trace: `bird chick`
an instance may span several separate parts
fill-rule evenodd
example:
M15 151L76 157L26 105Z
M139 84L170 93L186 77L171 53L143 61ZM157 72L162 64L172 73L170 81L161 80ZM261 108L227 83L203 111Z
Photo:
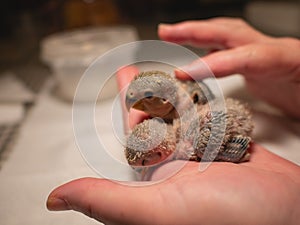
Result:
M208 151L204 160L211 161L239 162L248 161L250 157L250 153L247 151L250 143L253 129L253 125L252 116L249 107L235 99L227 98L225 101L226 110L213 111L206 105L199 110L199 127L193 125L196 121L190 122L193 123L189 125L189 130L185 133L193 142L193 146L195 153L199 158L203 159L205 151Z
M132 132L127 139L125 154L127 160L130 165L135 166L147 166L156 164L165 160L172 154L176 146L176 138L174 130L172 125L164 123L163 121L156 118L145 120L143 122L135 126Z
M236 100L228 98L225 102L226 110L215 111L211 111L209 104L196 106L196 114L191 110L187 110L185 114L180 118L175 119L172 124L167 124L156 119L149 119L135 126L132 132L128 137L125 152L128 163L133 166L149 166L168 161L172 159L199 161L203 158L205 151L208 151L208 156L212 155L212 158L206 158L206 160L211 161L241 162L249 160L250 155L247 150L251 139L253 125L249 108L245 105ZM217 155L210 154L217 150ZM214 148L207 148L211 146Z
M191 108L193 104L205 104L214 97L212 93L206 85L205 83L192 81L180 81L166 73L159 71L146 71L148 72L143 72L137 75L133 81L129 85L126 95L126 106L128 110L132 108L146 112L152 117L159 117L168 122L171 122L189 108Z

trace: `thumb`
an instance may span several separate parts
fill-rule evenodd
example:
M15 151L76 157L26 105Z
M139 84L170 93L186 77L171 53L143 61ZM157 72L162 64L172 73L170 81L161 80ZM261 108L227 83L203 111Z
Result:
M148 207L156 201L156 196L154 192L153 186L146 187L132 186L119 184L105 179L89 178L83 178L72 181L61 186L52 191L48 197L47 202L47 208L52 211L71 210L78 211L101 222L117 224L141 224L141 220L145 224L151 224L153 221L153 207Z

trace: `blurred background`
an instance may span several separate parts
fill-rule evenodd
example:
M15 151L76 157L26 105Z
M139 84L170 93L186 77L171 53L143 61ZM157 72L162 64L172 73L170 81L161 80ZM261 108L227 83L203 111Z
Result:
M2 70L9 69L36 56L40 45L40 40L46 36L55 33L83 27L120 25L129 24L137 28L139 39L157 39L156 28L158 23L172 23L184 20L195 19L203 19L218 16L222 16L241 17L247 20L256 27L267 33L275 35L286 35L299 37L299 0L266 0L262 1L248 0L188 0L182 1L160 0L143 1L125 0L33 0L23 1L14 0L12 1L3 1L0 11L0 47L1 51L0 60L0 65Z
M284 35L300 37L300 17L299 0L266 0L262 1L252 0L188 0L182 1L160 0L143 1L125 0L32 0L22 1L14 0L3 2L0 11L0 74L8 70L14 72L32 91L37 92L41 87L41 83L45 78L51 74L47 67L40 63L41 40L47 36L58 32L67 31L78 28L101 26L131 25L137 32L138 39L157 39L156 30L158 23L172 23L184 20L195 19L202 19L219 16L243 17L255 27L269 34L280 36Z
M96 223L81 216L70 214L51 214L45 210L45 199L52 188L68 180L83 176L96 176L87 167L84 161L76 150L72 129L72 101L76 85L88 64L97 56L120 44L138 40L158 39L156 26L160 23L171 23L187 20L204 19L219 16L241 17L261 31L276 36L285 36L300 37L300 0L294 0L168 0L152 0L146 1L122 0L23 0L2 1L0 11L0 177L1 181L0 194L2 201L0 208L0 224L19 224L22 217L22 223L35 224L65 224L71 221L80 224ZM267 130L266 122L276 127L286 122L291 125L287 128L297 140L299 133L296 123L289 123L288 119L281 119L280 123L277 116L265 118L263 113L258 111L256 118L263 129L257 136L257 140L268 142L268 146L278 148L278 142L284 135L266 136L267 133L274 133L272 129ZM292 152L278 152L284 157L292 160L297 148L295 143ZM201 50L190 48L197 53L202 54ZM297 158L293 162L300 163L299 153ZM116 91L116 87L112 83L112 90ZM107 93L107 98L113 93ZM289 141L290 146L295 142Z

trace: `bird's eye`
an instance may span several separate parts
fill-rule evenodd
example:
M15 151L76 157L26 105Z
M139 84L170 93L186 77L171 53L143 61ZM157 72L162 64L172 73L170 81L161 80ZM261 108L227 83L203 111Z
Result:
M194 93L192 97L193 103L198 103L199 101L199 95L196 93Z
M134 94L131 90L128 94L129 97L133 97L134 95Z
M145 166L147 161L148 160L143 159L141 163L143 167L144 166Z
M147 98L152 98L154 94L152 94L154 93L150 91L146 91L144 94L144 97Z

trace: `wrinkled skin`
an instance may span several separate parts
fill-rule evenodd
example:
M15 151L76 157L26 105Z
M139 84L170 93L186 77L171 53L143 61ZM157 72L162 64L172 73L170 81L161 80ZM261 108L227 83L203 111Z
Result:
M262 147L254 143L251 147L251 161L239 164L214 162L203 172L198 171L198 163L188 162L185 167L172 177L162 182L153 185L141 187L133 187L112 182L104 179L86 178L72 181L57 188L48 196L47 207L51 210L76 210L107 224L128 224L133 225L152 224L231 224L256 225L270 224L274 225L285 224L299 224L300 218L300 167L271 153ZM296 53L294 49L297 45L294 40L287 40L279 41L278 45L258 44L258 49L256 59L247 57L248 48L255 46L257 42L256 37L265 38L240 21L236 21L231 19L223 21L228 24L222 28L219 24L223 19L206 21L206 29L200 29L205 41L201 42L201 46L206 44L213 47L217 37L226 40L221 42L234 47L240 45L240 49L236 49L240 54L239 62L247 61L249 76L264 67L269 78L273 72L274 77L269 83L275 82L279 79L286 79L285 84L289 86L292 79L290 72L300 57L292 58ZM223 51L211 54L206 60L216 74L223 75L239 72L234 55L227 49L222 60L227 60L227 64L219 64L218 55L213 60L213 54L222 54ZM174 161L159 168L154 172L152 179L159 179L165 176L178 161ZM128 83L135 68L125 68L119 75L119 83L121 87ZM129 126L134 125L146 115L138 112L132 112ZM291 109L284 103L277 103L279 107L295 116L299 116L300 112ZM281 58L265 57L267 51L273 48L272 52L280 52ZM259 88L267 79L263 75L261 83L259 77L253 78L253 85L257 84ZM239 28L231 38L231 26L236 26L236 22ZM291 41L290 51L282 47L287 41ZM264 65L257 64L257 58L267 61ZM272 85L269 84L263 88L272 90ZM280 94L285 96L290 95L284 91ZM285 78L279 78L281 75L288 74ZM195 34L199 29L193 28ZM291 67L286 64L290 60ZM194 43L200 40L194 38ZM295 94L295 89L289 90ZM159 30L161 37L163 30ZM216 35L217 30L222 33ZM260 68L254 68L256 64Z

